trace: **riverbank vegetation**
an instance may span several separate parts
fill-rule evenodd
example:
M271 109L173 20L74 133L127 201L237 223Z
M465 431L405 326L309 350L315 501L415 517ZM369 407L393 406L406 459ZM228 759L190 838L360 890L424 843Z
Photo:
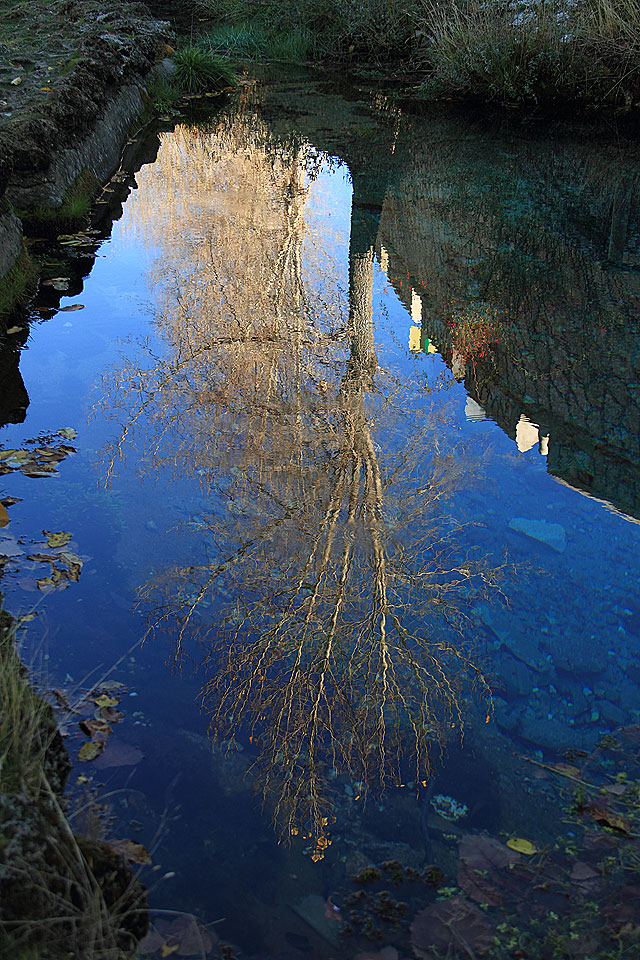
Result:
M189 0L194 23L208 21L199 41L204 47L236 58L332 61L346 61L355 67L374 67L410 83L413 95L427 99L469 99L518 104L546 104L563 102L607 106L629 112L640 105L640 0L445 0L308 0L304 4L291 0Z

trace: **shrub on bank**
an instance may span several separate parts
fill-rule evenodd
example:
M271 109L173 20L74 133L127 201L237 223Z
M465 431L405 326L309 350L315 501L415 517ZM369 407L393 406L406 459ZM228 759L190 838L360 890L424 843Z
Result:
M422 0L419 27L423 40L421 59L427 75L421 91L428 97L446 96L467 97L504 102L542 102L552 100L608 101L627 106L640 95L640 0L576 0L457 0L445 3L441 0Z

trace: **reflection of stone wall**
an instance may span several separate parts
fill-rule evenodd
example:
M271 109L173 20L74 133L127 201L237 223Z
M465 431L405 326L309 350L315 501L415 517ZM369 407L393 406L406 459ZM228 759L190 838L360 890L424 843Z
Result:
M460 179L460 160L445 156L440 162L420 159L407 169L388 192L383 206L377 250L398 295L410 314L421 313L422 339L434 340L451 367L443 321L454 311L478 304L503 307L508 320L490 356L472 359L466 366L465 384L470 394L514 441L522 414L549 432L548 471L595 496L613 501L623 511L640 515L640 274L633 269L607 270L596 256L597 236L564 236L556 224L546 226L543 202L528 201L541 224L534 234L511 216L516 202L509 194L509 172L485 174L495 191L487 190L483 175L472 169L467 182ZM638 213L631 209L625 263L635 262ZM606 188L599 184L601 195L590 206L608 210ZM548 214L563 223L562 194L557 201L561 214ZM611 173L608 189L612 194L617 178ZM446 165L457 163L457 180Z

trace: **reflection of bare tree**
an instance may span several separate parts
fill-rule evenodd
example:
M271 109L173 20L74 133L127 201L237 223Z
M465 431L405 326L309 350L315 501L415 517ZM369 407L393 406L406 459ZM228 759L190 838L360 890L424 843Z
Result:
M212 228L196 264L178 266L174 300L165 299L158 326L168 344L167 356L143 371L132 362L118 373L114 402L123 415L119 454L132 426L145 419L146 459L154 468L169 463L181 472L199 470L212 504L196 524L206 548L206 559L165 570L144 591L155 625L171 628L179 661L193 629L207 645L204 697L214 735L225 742L245 732L257 746L261 782L284 832L312 831L317 858L325 847L332 779L341 770L370 789L411 776L417 783L428 779L430 750L464 725L467 696L483 681L464 644L464 605L472 591L490 587L495 573L467 560L456 541L457 526L442 506L468 467L461 456L440 451L438 424L415 399L418 387L376 370L371 307L372 248L352 242L349 318L320 275L309 247L303 264L301 209L291 216L285 202L277 233L265 228L254 205L251 259L265 271L250 276L243 251L231 262L220 258L219 234ZM300 197L301 159L298 151L291 159L291 177L264 188L266 207L290 188Z

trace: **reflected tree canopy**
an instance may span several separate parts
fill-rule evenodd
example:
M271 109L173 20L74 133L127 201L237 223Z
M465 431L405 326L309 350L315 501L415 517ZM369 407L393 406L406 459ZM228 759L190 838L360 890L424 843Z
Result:
M264 130L237 117L210 131L183 130L164 146L153 172L160 192L173 174L171 150L187 149L193 176L200 177L198 235L186 237L182 224L188 185L175 180L156 270L157 324L167 348L163 356L127 362L105 380L104 413L118 420L122 431L107 456L109 475L137 432L148 471L171 465L179 475L198 475L210 507L192 521L195 560L162 570L142 591L153 628L171 633L176 665L189 655L189 636L196 635L204 646L202 698L214 737L227 745L247 735L258 753L254 770L283 834L310 834L316 859L326 846L333 786L343 771L366 792L409 780L427 786L432 752L463 731L473 697L487 697L488 686L472 654L466 610L470 601L496 586L499 571L468 555L448 499L475 475L466 450L446 445L424 381L405 379L378 365L374 344L371 290L374 242L352 223L348 298L342 291L338 268L318 247L305 219L308 195L323 160L303 142L270 142Z

